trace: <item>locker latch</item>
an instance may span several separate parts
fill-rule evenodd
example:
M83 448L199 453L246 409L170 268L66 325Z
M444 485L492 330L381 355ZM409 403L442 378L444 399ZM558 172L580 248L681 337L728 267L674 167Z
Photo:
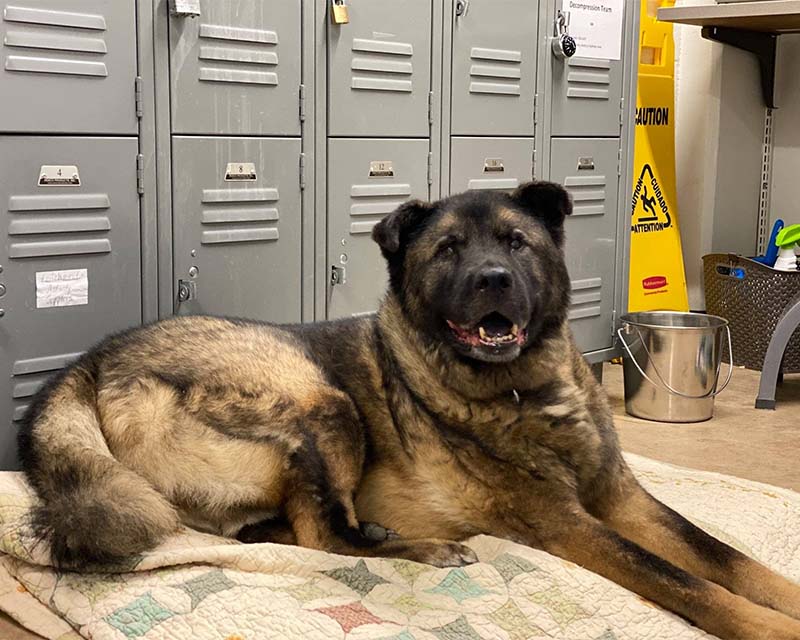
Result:
M189 17L193 18L201 16L200 0L169 0L170 10L173 15L179 17Z
M180 303L191 301L197 299L197 283L193 280L178 280L178 290L177 295L179 304Z
M469 0L456 0L455 7L455 13L456 17L464 17L467 15L469 8Z
M332 265L331 270L330 282L331 286L342 285L346 284L346 268L342 266Z
M551 40L553 54L560 59L566 59L570 58L576 53L577 47L576 41L568 34L569 18L569 13L558 9L554 24L554 34Z

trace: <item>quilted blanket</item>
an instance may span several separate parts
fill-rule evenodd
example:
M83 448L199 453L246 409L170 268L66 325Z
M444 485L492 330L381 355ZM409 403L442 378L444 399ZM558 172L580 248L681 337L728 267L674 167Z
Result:
M678 618L603 578L546 553L483 535L469 541L481 562L464 568L440 569L403 560L351 558L276 544L247 545L187 530L156 549L110 571L80 574L53 570L48 564L48 550L32 538L25 519L34 496L18 474L0 473L0 608L32 631L52 640L179 640L255 640L265 638L379 640L638 640L653 639L686 640L711 637ZM706 530L795 580L800 582L800 494L726 476L682 469L628 454L629 463L648 490Z

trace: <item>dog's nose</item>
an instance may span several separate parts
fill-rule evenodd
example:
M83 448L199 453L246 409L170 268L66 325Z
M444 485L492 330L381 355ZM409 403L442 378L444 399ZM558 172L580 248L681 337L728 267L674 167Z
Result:
M512 279L511 274L506 268L498 266L484 268L477 274L476 283L476 289L479 291L503 292L511 288L512 284Z

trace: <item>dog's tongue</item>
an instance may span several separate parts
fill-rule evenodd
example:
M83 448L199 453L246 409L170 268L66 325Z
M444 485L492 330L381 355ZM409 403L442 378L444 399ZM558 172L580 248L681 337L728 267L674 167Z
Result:
M504 336L510 334L512 330L512 323L501 315L493 312L481 320L479 324L487 335L496 337L497 336Z

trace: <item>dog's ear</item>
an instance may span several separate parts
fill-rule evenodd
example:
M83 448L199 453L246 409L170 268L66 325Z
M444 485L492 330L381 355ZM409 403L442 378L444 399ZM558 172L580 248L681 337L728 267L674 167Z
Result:
M572 214L572 201L568 192L559 184L543 181L533 181L524 184L517 188L511 195L512 200L521 208L543 222L558 246L563 244L564 236L563 227L565 216Z
M419 200L413 200L403 204L393 212L381 220L372 230L372 239L380 246L383 253L387 258L396 253L406 244L411 233L420 226L424 219L428 217L434 209L433 204Z

